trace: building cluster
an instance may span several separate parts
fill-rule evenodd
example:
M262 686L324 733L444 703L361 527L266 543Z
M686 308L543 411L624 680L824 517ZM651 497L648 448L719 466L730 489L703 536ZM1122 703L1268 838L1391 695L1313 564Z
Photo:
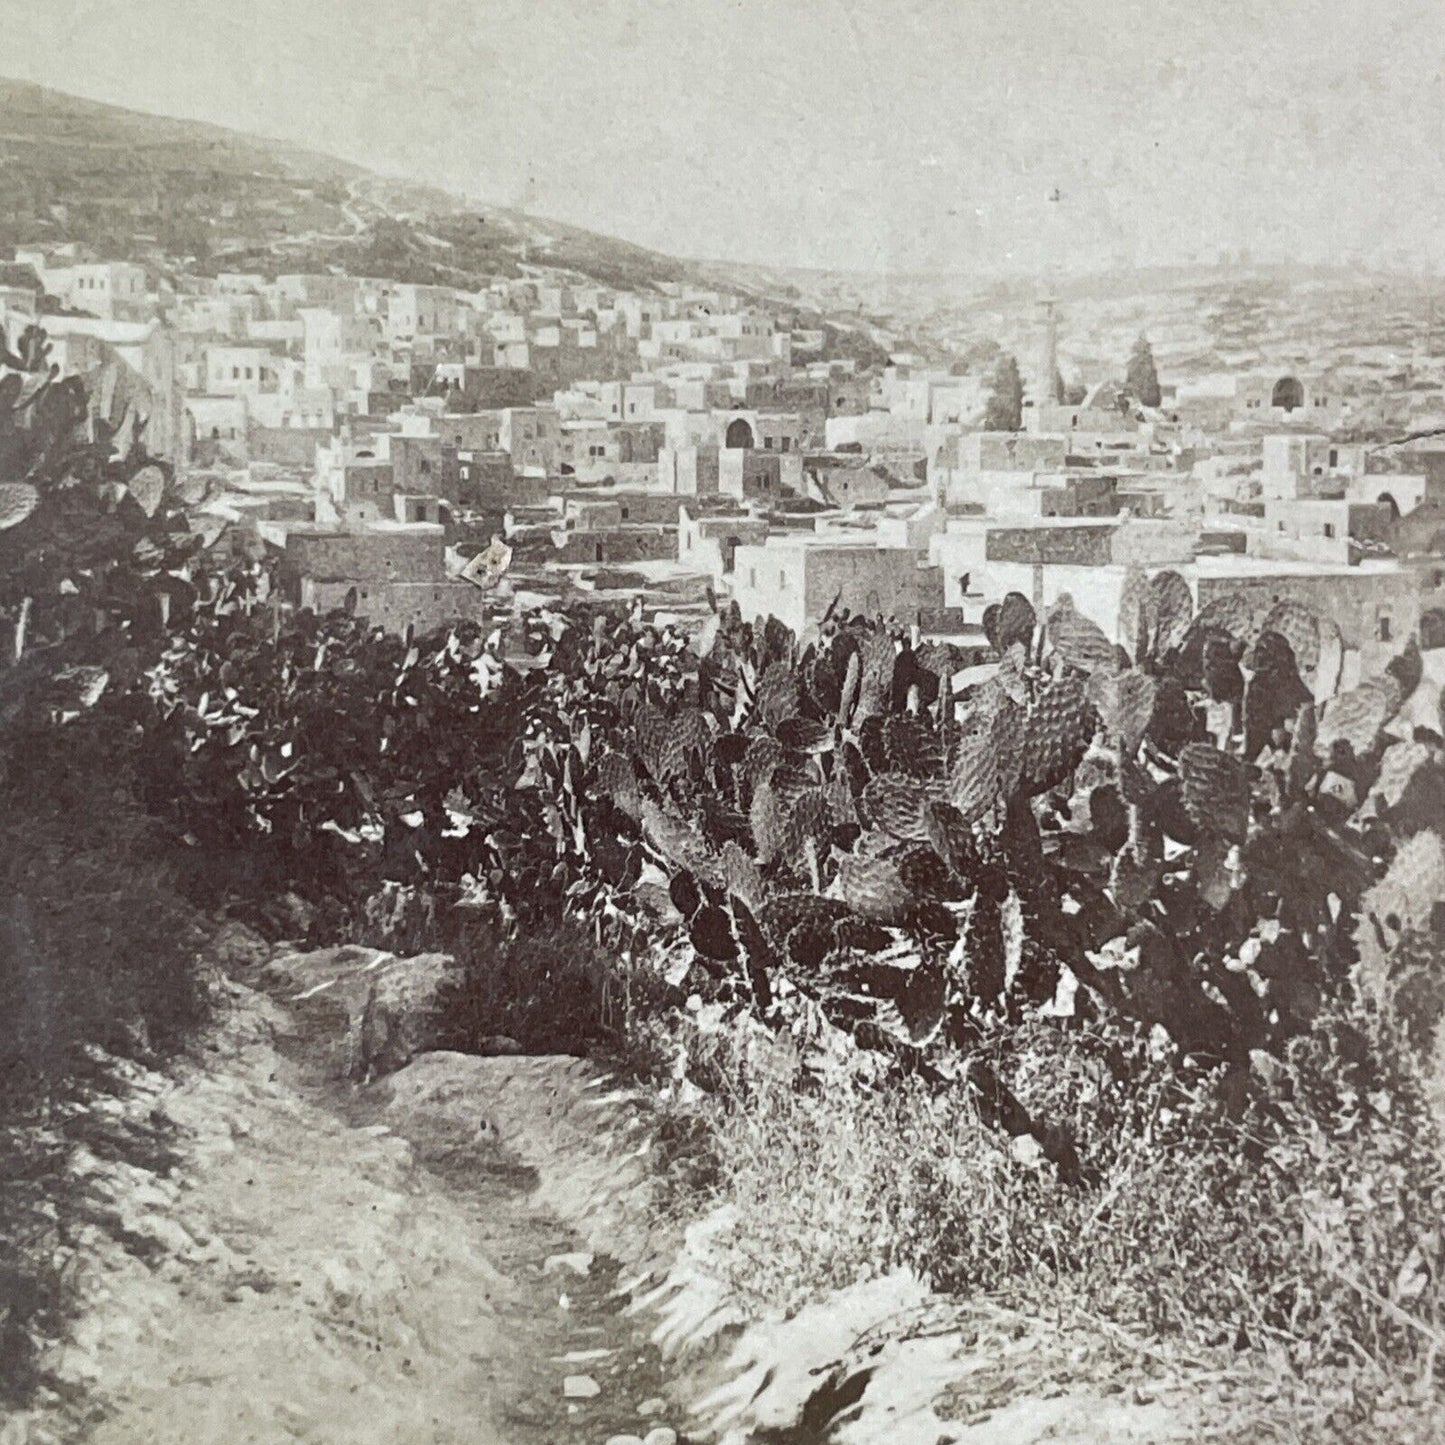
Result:
M39 316L61 369L83 375L111 425L141 425L150 449L212 482L208 505L238 548L280 550L279 574L297 606L348 607L391 629L487 616L543 598L617 592L681 617L733 599L748 618L772 615L798 628L833 606L893 615L932 635L981 646L984 609L1016 590L1043 608L1064 595L1107 629L1116 626L1126 577L1137 569L1179 571L1202 604L1227 592L1247 592L1264 606L1295 599L1333 618L1356 665L1367 669L1417 632L1426 648L1445 646L1445 446L1351 441L1353 397L1337 376L1258 367L1164 379L1157 405L1143 406L1115 377L1099 376L1072 403L1059 400L1056 307L1044 308L1018 430L984 430L990 378L901 353L865 372L781 304L680 283L626 292L535 267L476 291L332 274L155 277L129 262L97 262L65 247L19 248L0 278L8 334ZM508 558L505 574L468 565L485 549Z

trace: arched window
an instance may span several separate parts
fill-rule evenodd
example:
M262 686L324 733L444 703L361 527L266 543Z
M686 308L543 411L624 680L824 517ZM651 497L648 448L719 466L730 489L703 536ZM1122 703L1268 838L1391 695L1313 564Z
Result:
M1275 408L1289 412L1304 406L1304 389L1302 383L1293 377L1287 376L1280 379L1275 385L1272 392L1271 405Z
M753 431L749 423L743 418L736 418L727 428L725 435L725 446L730 449L751 449L756 445Z

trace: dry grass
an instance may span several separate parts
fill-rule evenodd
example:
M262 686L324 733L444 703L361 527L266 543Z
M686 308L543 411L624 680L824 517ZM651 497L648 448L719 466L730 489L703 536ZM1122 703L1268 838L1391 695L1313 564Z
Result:
M1127 1041L1024 1028L1005 1049L1011 1082L1036 1115L1069 1124L1091 1169L1086 1187L1064 1185L1045 1162L983 1125L966 1087L942 1090L907 1075L886 1080L835 1069L820 1081L774 1049L760 1068L758 1051L721 1031L691 1045L710 1092L690 1116L708 1159L680 1188L737 1207L720 1259L732 1285L758 1306L790 1312L820 1292L909 1266L964 1309L1056 1331L1072 1352L1081 1340L1109 1342L1111 1363L1080 1370L1096 1381L1163 1375L1191 1380L1193 1394L1223 1389L1206 1438L1245 1440L1431 1439L1426 1421L1445 1416L1437 1354L1444 1333L1439 1224L1445 1193L1438 1144L1396 1033L1377 1019L1356 1016L1324 1025L1241 1099L1238 1078L1222 1072L1182 1078L1170 1063L1149 1067L1145 1048L1118 1069ZM1370 1098L1360 1092L1363 1077L1379 1085Z

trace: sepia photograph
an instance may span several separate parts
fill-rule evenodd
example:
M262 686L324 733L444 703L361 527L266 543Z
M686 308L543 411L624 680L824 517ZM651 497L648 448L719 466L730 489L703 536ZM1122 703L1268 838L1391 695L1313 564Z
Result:
M0 1445L1445 1445L1445 9L1425 0L619 0L0 0Z

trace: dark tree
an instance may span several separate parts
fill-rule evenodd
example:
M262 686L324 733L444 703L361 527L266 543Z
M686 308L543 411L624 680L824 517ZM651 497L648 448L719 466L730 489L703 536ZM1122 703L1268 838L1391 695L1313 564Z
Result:
M984 426L987 431L1019 431L1022 426L1023 384L1016 359L1009 353L1000 359L994 374L991 393L986 409Z
M1139 404L1152 408L1160 406L1162 398L1154 356L1148 339L1141 334L1136 341L1129 360L1126 378L1126 388Z

